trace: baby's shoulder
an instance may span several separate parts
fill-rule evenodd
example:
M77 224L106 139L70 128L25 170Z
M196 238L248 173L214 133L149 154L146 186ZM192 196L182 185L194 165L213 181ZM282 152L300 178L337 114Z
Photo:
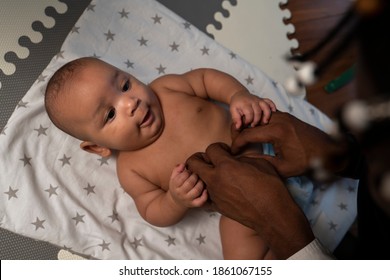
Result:
M134 182L140 179L139 171L137 171L137 165L131 164L128 163L134 162L127 155L123 154L117 157L116 168L117 176L119 181L122 186L126 189L134 184Z
M117 157L116 166L116 171L118 176L120 180L137 176L137 166L130 163L134 163L135 161L128 153L120 152Z
M166 92L181 92L181 93L189 91L191 88L189 84L187 79L185 79L183 75L177 74L166 74L168 75L161 76L152 81L149 85L153 91L157 93Z
M126 154L121 155L123 156L118 157L117 164L117 174L119 182L123 189L133 198L148 192L156 189L160 189L157 184L153 184L153 178L151 178L147 166L142 162L148 162L146 161L137 160L133 158L129 158ZM133 164L136 160L137 164ZM153 168L149 170L154 170Z
M177 75L173 74L169 74L165 75L158 77L152 81L149 85L152 88L163 88L169 86L171 82L177 79Z

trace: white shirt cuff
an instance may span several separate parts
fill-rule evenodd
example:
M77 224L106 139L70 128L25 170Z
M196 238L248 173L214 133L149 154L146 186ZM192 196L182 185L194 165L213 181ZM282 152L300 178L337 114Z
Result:
M322 245L318 239L314 239L313 241L296 253L287 259L290 260L331 260L335 259L333 255Z

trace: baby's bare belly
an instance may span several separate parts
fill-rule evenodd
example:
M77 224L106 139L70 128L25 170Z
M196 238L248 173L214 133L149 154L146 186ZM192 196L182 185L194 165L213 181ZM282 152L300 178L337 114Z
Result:
M155 143L150 152L152 156L145 152L144 155L149 157L148 164L139 166L140 172L152 183L158 185L166 190L169 188L169 182L174 168L179 164L184 164L191 155L197 152L204 152L209 145L216 142L221 142L231 145L231 131L230 133L231 121L230 114L225 109L213 104L209 108L209 101L206 106L198 106L194 112L189 112L179 119L177 116L171 116L172 120L168 118L168 122L164 132L156 144Z

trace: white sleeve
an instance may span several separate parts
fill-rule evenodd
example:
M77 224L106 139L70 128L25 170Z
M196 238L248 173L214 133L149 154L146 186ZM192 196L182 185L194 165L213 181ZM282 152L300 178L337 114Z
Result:
M335 259L333 255L322 245L318 239L315 239L305 247L288 258L288 260L330 260Z

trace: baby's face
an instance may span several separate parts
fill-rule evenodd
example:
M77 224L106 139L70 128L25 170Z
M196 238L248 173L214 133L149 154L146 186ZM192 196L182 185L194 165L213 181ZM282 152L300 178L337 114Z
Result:
M82 136L83 140L90 141L96 143L97 145L120 151L131 151L140 149L154 142L160 135L163 129L163 116L159 100L153 91L147 86L139 81L129 74L102 61L93 61L78 73L69 87L71 91L70 98L65 98L65 111L66 117L71 123L75 130Z

